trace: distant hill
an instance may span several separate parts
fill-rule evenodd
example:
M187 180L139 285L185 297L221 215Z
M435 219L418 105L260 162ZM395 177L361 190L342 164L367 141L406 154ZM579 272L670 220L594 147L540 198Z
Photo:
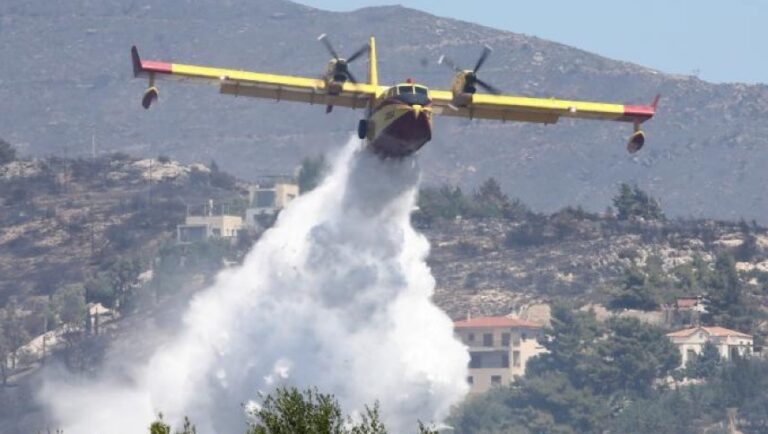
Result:
M90 153L93 135L101 152L116 150L151 156L163 153L185 162L216 160L220 166L242 177L290 172L300 157L330 151L349 138L361 114L339 110L326 117L321 108L221 97L215 88L161 84L161 104L148 114L138 106L145 83L132 80L127 50L135 43L148 58L304 75L319 75L328 55L314 39L321 33L329 33L342 52L351 52L373 34L377 37L384 83L412 77L431 86L447 87L452 74L435 62L442 52L469 66L485 43L496 49L482 76L508 93L646 104L657 92L663 95L657 118L647 124L648 144L640 154L628 156L623 144L630 131L627 125L566 120L555 126L439 119L434 140L420 153L427 183L454 182L471 188L490 175L500 180L504 189L540 211L552 211L568 204L581 204L596 212L604 209L619 182L634 182L661 199L668 215L767 220L768 142L768 86L706 83L693 77L669 75L633 64L615 61L542 39L435 16L399 6L368 8L348 13L332 13L281 0L118 1L114 0L4 0L0 5L0 134L26 154L84 155ZM363 61L353 67L364 77Z

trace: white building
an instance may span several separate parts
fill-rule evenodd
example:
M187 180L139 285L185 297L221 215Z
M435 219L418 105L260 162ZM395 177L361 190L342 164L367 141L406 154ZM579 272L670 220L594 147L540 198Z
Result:
M185 224L177 226L177 241L180 243L189 243L203 241L212 238L236 238L243 225L243 220L241 216L225 215L215 215L193 216L191 215L186 217Z
M681 354L682 366L686 366L689 360L692 360L703 352L704 345L708 342L714 343L719 352L722 360L729 360L737 356L743 357L751 355L753 351L753 337L748 334L720 327L699 327L685 329L670 333L666 335L679 349Z
M480 317L454 322L455 334L469 347L470 358L469 373L467 380L470 386L470 393L480 393L486 391L495 385L505 385L513 381L515 376L524 376L527 361L532 357L546 351L539 343L537 339L542 333L542 328L540 324L512 317L501 316L497 317Z
M245 224L250 227L259 227L258 217L265 215L273 215L280 211L299 195L299 188L297 184L290 182L277 182L266 185L257 185L249 187L248 192L248 208L246 209Z

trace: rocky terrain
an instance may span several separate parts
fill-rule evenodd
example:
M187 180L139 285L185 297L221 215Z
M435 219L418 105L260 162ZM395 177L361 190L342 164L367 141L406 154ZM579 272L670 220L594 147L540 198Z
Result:
M137 44L145 58L312 76L322 73L328 55L314 38L329 32L341 52L352 52L372 34L379 38L380 74L386 84L412 77L430 86L448 87L452 73L435 62L444 52L465 66L473 63L485 43L495 48L482 77L510 94L602 100L624 103L648 103L657 92L663 95L657 118L647 124L648 144L639 155L627 156L623 144L630 131L626 124L566 121L554 126L438 119L434 141L420 153L427 183L447 181L473 187L490 175L536 210L550 212L570 204L601 212L620 182L637 183L662 201L669 216L766 220L768 201L765 196L768 125L768 85L710 84L689 76L670 75L637 65L612 60L538 38L439 17L399 6L367 8L347 13L331 13L283 0L195 1L194 6L182 1L63 0L54 4L40 0L4 0L0 6L0 57L9 61L0 62L0 134L28 155L89 156L92 136L96 136L97 152L121 151L150 156L164 153L184 162L217 160L223 168L245 178L287 172L299 157L330 151L349 139L360 113L338 110L326 117L320 108L223 97L213 88L161 83L160 104L149 114L140 109L139 99L146 84L132 80L128 52L131 45ZM354 72L364 77L365 61L354 64Z
M231 190L210 185L210 168L200 164L184 165L168 160L147 159L139 160L119 153L94 160L87 159L67 160L58 158L17 161L0 167L0 283L0 308L12 295L22 300L28 297L49 296L57 289L72 283L81 283L125 257L151 258L162 244L174 238L176 225L183 222L188 206L199 206L211 199L225 203L240 197L234 183Z
M82 283L126 257L139 258L147 268L163 245L173 244L176 228L190 208L200 207L211 199L220 204L243 201L244 182L222 175L212 177L210 168L201 164L180 164L164 157L140 160L119 153L94 160L57 158L16 161L0 168L0 308L10 298L47 296L70 283ZM531 215L521 218L484 218L473 216L423 222L416 213L415 224L428 238L432 247L429 261L437 281L436 301L455 319L470 314L504 314L517 311L532 303L568 300L581 304L604 302L624 271L630 265L642 266L651 255L662 259L666 271L690 262L695 254L711 264L718 251L736 251L744 242L743 223L708 220L620 221L611 215L587 213L580 209L566 208L550 215ZM764 252L768 251L768 236L763 229L755 226L757 245L753 261L739 264L742 272L768 273ZM682 292L672 287L665 300L671 302ZM515 236L525 226L536 228L525 237Z
M621 222L611 219L576 219L567 216L571 228L567 234L533 245L522 245L509 238L521 223L500 219L463 219L442 222L424 231L432 244L430 264L438 283L435 301L455 319L468 315L494 315L524 312L527 307L538 303L566 302L582 305L607 304L628 267L645 265L650 257L659 258L665 271L670 273L678 267L690 264L695 255L712 264L717 253L723 251L734 251L743 245L745 237L736 223L710 221L646 222ZM768 233L761 229L762 235L756 236L758 249L763 253L746 262L740 262L736 265L744 274L761 278L747 278L753 290L763 298L768 287ZM671 282L661 295L665 303L672 305L677 297L702 295L685 289L679 282Z
M120 276L114 265L131 257L148 270L128 286L139 295L138 308L106 310L99 331L85 342L70 342L63 327L46 334L47 345L60 352L51 362L70 364L70 357L90 367L110 346L112 357L122 357L125 362L140 355L136 348L146 351L178 328L179 315L191 298L225 262L215 253L212 267L201 274L191 250L185 250L181 259L191 268L167 269L167 258L172 256L176 224L182 221L188 205L202 204L211 199L221 203L242 201L243 182L218 171L214 165L182 164L163 157L137 160L121 153L94 159L52 158L16 161L0 167L0 310L15 302L23 316L30 340L22 349L24 357L10 379L13 386L0 395L0 431L15 432L17 425L38 426L42 410L34 404L43 337L35 337L46 308L70 285L86 285L86 297L93 297L87 282L100 275ZM711 266L717 254L726 251L744 257L736 265L751 299L765 306L768 283L768 230L754 223L707 220L619 220L613 213L597 214L570 207L551 214L520 212L513 215L486 217L474 215L426 219L427 210L421 207L414 216L414 223L433 246L428 261L436 280L435 302L453 318L514 313L538 320L548 319L548 304L565 301L584 308L594 308L603 317L610 314L605 310L628 268L644 269L655 262L670 276L682 276L684 268L698 258ZM672 305L677 297L702 295L676 277L660 293L662 304ZM645 320L659 322L660 314L640 313ZM239 248L246 252L254 238L244 239ZM216 250L216 243L200 247L202 251ZM747 255L742 255L750 237L753 243ZM765 323L757 326L765 334Z

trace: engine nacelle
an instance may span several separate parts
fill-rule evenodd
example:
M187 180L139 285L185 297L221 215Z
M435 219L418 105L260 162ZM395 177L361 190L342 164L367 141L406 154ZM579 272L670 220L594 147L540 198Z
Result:
M631 135L627 144L627 151L631 154L635 153L641 149L644 145L645 141L645 135L643 131L638 130Z
M344 84L348 79L348 71L346 63L343 63L336 59L332 59L327 66L324 76L324 80L326 84L327 93L331 95L339 95L341 92Z
M154 86L150 86L144 93L142 100L142 105L145 109L149 109L152 104L158 100L159 94L158 88Z
M453 80L451 87L453 98L453 106L458 107L465 107L471 103L472 96L476 91L476 87L472 84L470 82L468 75L472 71L461 71L456 74Z

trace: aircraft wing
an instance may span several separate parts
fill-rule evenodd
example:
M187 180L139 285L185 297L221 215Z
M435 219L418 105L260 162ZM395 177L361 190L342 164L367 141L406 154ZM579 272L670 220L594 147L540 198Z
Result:
M380 92L379 85L344 83L340 93L336 95L328 94L325 81L321 79L261 73L154 61L141 60L136 47L132 47L133 72L135 77L148 77L150 82L148 92L153 91L156 99L158 90L154 86L155 79L173 79L218 85L222 94L253 97L282 101L290 101L355 108L365 108L368 102ZM152 100L145 95L143 106L148 108Z
M536 98L502 95L480 94L472 94L469 101L465 106L457 107L453 106L453 94L449 91L434 90L430 92L435 113L448 116L509 121L517 121L543 123L548 124L557 122L560 117L621 121L639 124L653 117L655 113L659 97L649 106L637 106L591 102Z

